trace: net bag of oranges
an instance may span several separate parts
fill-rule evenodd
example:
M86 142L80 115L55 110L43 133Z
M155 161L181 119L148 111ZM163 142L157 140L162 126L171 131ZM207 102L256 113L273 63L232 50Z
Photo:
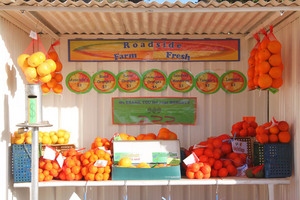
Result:
M52 91L57 94L59 94L63 91L63 87L61 83L63 79L63 75L61 73L62 68L62 64L56 51L54 48L54 46L60 45L60 41L55 41L50 47L48 51L48 54L51 59L55 62L56 66L56 67L55 71L51 73L52 76L50 81L41 85L42 91L44 93L48 93L51 91Z
M26 78L27 82L33 84L42 83L46 83L50 81L52 77L51 73L52 73L56 70L56 66L55 62L51 59L49 57L38 35L39 34L32 34L34 35L32 40L30 44L24 52L18 57L17 62Z
M248 75L249 80L248 87L250 90L257 89L268 90L274 93L278 92L280 87L281 87L283 82L282 77L283 66L281 56L281 43L278 41L273 33L273 26L270 26L270 30L269 35L265 29L262 29L260 32L265 36L259 44L257 49L252 50L248 63L249 64ZM254 75L251 73L253 69L253 53L254 55ZM257 37L256 38L257 41Z

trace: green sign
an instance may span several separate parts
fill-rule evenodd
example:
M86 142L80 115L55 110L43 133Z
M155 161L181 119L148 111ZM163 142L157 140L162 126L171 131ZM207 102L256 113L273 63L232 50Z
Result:
M183 124L196 125L196 97L186 98L174 98L152 97L142 98L144 97L136 98L119 98L117 97L112 99L113 109L113 124L141 124L139 125L148 124Z

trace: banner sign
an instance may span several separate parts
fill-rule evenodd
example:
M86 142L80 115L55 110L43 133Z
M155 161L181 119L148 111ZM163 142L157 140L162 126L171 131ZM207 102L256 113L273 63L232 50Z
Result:
M100 62L107 61L111 62L136 61L162 62L160 61L169 62L188 62L211 61L240 61L240 39L216 39L212 40L208 39L200 40L130 40L121 39L117 40L77 39L71 39L68 41L69 57L69 61L75 61L79 62L86 61L91 61Z
M162 124L173 125L177 124L194 125L196 124L196 102L197 102L195 97L185 98L177 97L137 97L127 98L117 97L112 99L112 110L113 124L126 125L135 125L158 124Z

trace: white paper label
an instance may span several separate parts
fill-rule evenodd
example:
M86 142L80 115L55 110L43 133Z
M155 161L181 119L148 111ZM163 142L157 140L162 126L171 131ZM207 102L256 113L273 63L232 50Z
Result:
M29 37L33 38L33 39L37 40L37 33L33 31L31 31Z
M195 153L193 151L192 154L191 154L182 161L187 165L185 166L187 166L191 164L195 163L199 161L199 159Z
M232 143L232 148L233 152L238 153L247 153L245 154L249 153L247 151L247 142L240 141L234 140Z
M56 159L56 160L58 163L60 167L61 168L62 168L64 161L65 158L63 157L61 153L60 153Z
M43 158L46 159L51 160L55 160L56 152L55 150L47 146L46 145Z
M111 150L106 150L105 147L99 147L97 148L105 151L105 152L110 154L111 156Z
M94 165L94 166L99 167L106 167L108 162L107 160L97 160Z

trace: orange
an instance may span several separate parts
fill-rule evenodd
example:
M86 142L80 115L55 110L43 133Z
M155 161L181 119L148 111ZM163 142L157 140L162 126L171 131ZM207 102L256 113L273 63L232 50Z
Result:
M46 63L50 66L51 72L55 72L56 68L56 64L55 61L52 60L52 59L48 59L44 62Z
M123 140L128 140L128 136L129 137L126 133L120 133L119 135L122 141Z
M217 159L214 163L213 168L217 170L222 168L223 164L222 161L218 160Z
M253 77L254 79L255 69L253 68L249 68L247 72L248 77L252 79Z
M137 139L133 136L130 136L129 135L128 140L135 140Z
M268 73L271 67L269 63L270 62L265 61L261 61L263 62L259 63L257 67L259 74L263 74Z
M194 163L190 165L189 164L188 168L190 171L195 172L199 171L200 169L200 165L198 163Z
M237 168L231 164L226 167L226 168L230 176L236 176L237 174Z
M92 163L93 163L98 160L98 156L93 154L93 156L92 154L89 158L89 162Z
M57 177L58 175L58 171L55 169L51 169L50 171L50 175L54 176L52 177Z
M204 174L200 171L197 171L194 175L196 176L193 176L197 179L203 179Z
M40 160L39 163L39 168L44 169L45 164L46 164L44 160Z
M56 61L56 67L55 72L60 72L62 69L62 65L60 61Z
M83 153L83 157L87 159L91 156L91 152L90 151L86 151L88 152Z
M208 149L208 148L204 150L204 156L205 154L208 158L213 157L213 153L212 149Z
M96 141L95 143L94 141L94 146L95 148L100 147L104 146L102 145L104 144L100 141Z
M62 85L58 83L57 85L52 88L54 92L58 94L62 92L63 90L63 86Z
M110 175L108 173L104 173L103 176L103 180L105 181L109 179Z
M205 163L209 162L208 161L208 156L204 155L202 155L199 157L199 161Z
M28 57L28 64L33 67L36 67L43 63L46 59L45 54L41 52L38 52L34 53Z
M99 158L100 158L104 157L105 153L106 152L102 149L97 149L95 153L98 157Z
M270 128L269 129L270 134L278 134L279 133L279 129L277 125L276 125L274 126L273 126Z
M230 144L226 143L224 143L223 145L222 143L221 150L224 154L227 154L231 152L232 150L232 146Z
M83 167L82 169L81 167L81 174L84 176L86 176L88 172L88 168L87 167Z
M49 75L51 72L51 68L49 64L44 62L45 63L40 63L42 64L38 65L37 70L38 75L43 77L44 76Z
M203 179L207 179L210 178L211 174L209 173L210 174L205 174L203 175Z
M269 42L267 47L269 51L273 54L276 54L281 52L281 43L279 41L273 40L275 41L271 41Z
M221 158L222 154L219 152L215 152L214 150L213 155L213 157L217 160ZM216 148L216 150L217 150L217 149Z
M262 49L258 51L258 58L261 62L262 61L268 60L271 55L270 51L269 53L269 50L266 49Z
M282 62L281 57L281 55L279 54L274 54L270 56L269 61L270 65L271 65L275 67L276 66L280 66Z
M75 174L74 173L70 173L66 175L66 180L71 181L75 180Z
M39 173L39 182L40 182L44 181L45 175L43 173Z
M219 168L218 175L220 177L227 177L228 173L228 172L227 168L221 168L220 170Z
M104 156L104 160L110 161L111 159L111 158L110 154L106 152Z
M253 48L250 53L250 57L254 57L256 55L257 51L257 49Z
M143 138L143 140L155 140L156 139L156 135L153 133L150 133L146 134Z
M103 174L105 169L104 167L99 167L97 173L99 173Z
M259 48L264 49L266 49L270 41L269 39L265 37L261 42L259 46Z
M274 135L272 134L270 135L269 136L269 142L272 143L278 143L278 137L275 133Z
M53 168L52 163L46 163L44 167L44 169L49 171Z
M281 78L282 75L282 71L280 67L272 67L269 72L269 75L274 79Z
M143 140L143 139L145 136L145 134L142 134L138 135L136 139L139 140Z
M281 78L277 78L279 79L273 79L272 84L271 88L272 87L277 89L281 87L283 83L283 79Z
M278 126L279 130L284 132L288 131L289 127L289 124L285 121L280 121L278 124Z
M255 61L254 57L249 57L248 61L249 69L252 68L256 67L255 66Z
M215 161L215 158L208 158L208 163L210 166L214 166L213 165Z
M48 55L52 60L56 62L58 59L58 54L54 51L52 51L48 53Z
M49 82L46 83L49 88L52 88L57 85L57 84L56 80L52 78Z
M268 143L269 139L268 135L264 133L262 134L256 135L256 137L257 141L261 143L261 144Z
M110 166L106 166L104 169L105 174L106 173L110 173L111 171Z
M243 163L241 158L239 157L237 157L233 159L233 162L234 166L238 167L243 166Z
M82 174L78 173L80 174L75 174L75 180L81 180L83 178Z
M198 149L194 149L193 151L197 156L198 157L202 155L203 155L204 151L204 148L196 148Z
M259 135L265 133L265 127L261 125L257 127L256 130L256 134Z
M103 174L101 173L97 173L95 176L95 180L98 181L102 181L103 179Z
M81 168L78 166L73 166L71 169L72 173L77 174L80 172Z
M207 174L211 173L211 166L209 164L205 163L204 164L201 168L200 170L203 174Z
M51 175L47 175L46 177L45 175L44 181L49 181L53 180L53 176Z
M54 76L55 79L58 83L62 81L63 79L63 77L61 73L56 73Z
M231 160L234 160L237 156L238 158L238 154L234 152L230 152L232 153L227 154L227 158Z
M131 160L127 157L120 159L118 163L119 166L124 167L130 167L131 165Z
M56 161L52 163L53 167L53 169L57 169L56 170L60 169L60 166L59 165Z
M271 87L272 85L272 78L267 74L262 74L261 76L260 74L258 81L258 85L259 85L261 89L265 89Z
M88 169L89 169L89 173L92 173L93 174L97 173L98 169L96 166L92 165L90 165Z
M190 179L194 179L195 177L195 173L190 170L186 170L186 176Z
M59 179L62 180L66 180L66 176L64 172L61 172L59 175Z
M212 169L211 172L211 176L213 177L217 177L218 175L218 170Z
M289 143L290 139L291 141L291 136L289 132L280 132L278 135L279 142L284 143Z
M214 138L216 139L213 139L212 145L213 143L214 148L221 148L222 144L222 140L218 138Z
M229 165L232 165L232 161L230 160L224 160L223 162L223 166L226 167Z
M46 177L47 176L51 173L47 170L44 170L43 173Z
M49 93L50 92L50 88L48 87L46 83L45 83L41 85L41 89L43 93Z
M176 140L177 138L177 134L173 132L170 131L169 134L169 140Z
M168 140L169 138L169 132L171 131L162 131L160 130L158 134L156 139L161 140Z

